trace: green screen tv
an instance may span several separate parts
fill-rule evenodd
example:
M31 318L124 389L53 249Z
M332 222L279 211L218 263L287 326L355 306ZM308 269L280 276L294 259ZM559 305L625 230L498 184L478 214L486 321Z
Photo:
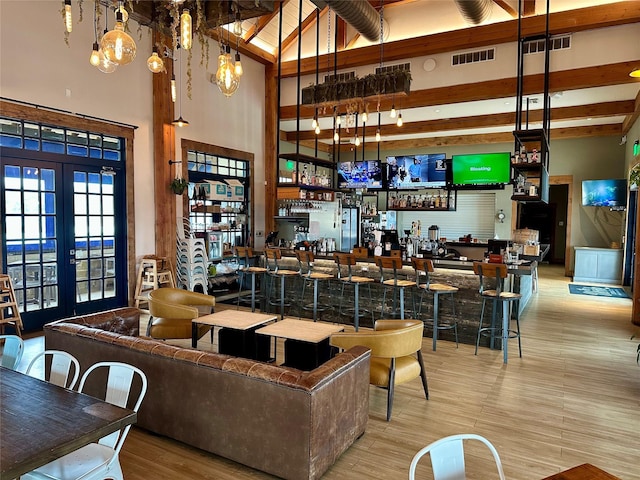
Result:
M455 188L487 188L491 187L502 188L510 182L511 172L510 158L511 154L507 152L502 153L487 153L475 154L453 155L451 163L452 173L452 186Z

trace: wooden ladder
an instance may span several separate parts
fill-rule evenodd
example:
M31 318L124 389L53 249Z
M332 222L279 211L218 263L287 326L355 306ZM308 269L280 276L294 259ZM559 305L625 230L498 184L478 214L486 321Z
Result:
M175 288L175 283L170 263L165 257L157 257L154 255L145 255L142 259L139 267L136 288L134 296L135 302L135 307L140 308L140 303L146 303L148 308L148 293L163 286L166 286Z
M21 330L23 330L23 325L11 279L8 274L0 274L0 332L4 333L5 325L13 325L17 335L21 337Z

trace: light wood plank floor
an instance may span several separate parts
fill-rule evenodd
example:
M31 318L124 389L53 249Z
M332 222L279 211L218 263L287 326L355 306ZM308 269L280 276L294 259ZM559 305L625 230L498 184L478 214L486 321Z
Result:
M369 424L366 432L323 477L328 480L361 479L406 479L411 458L421 447L443 436L465 432L476 433L487 437L499 451L508 479L535 480L584 462L592 463L626 480L640 480L640 367L635 362L635 351L640 340L640 328L630 323L631 300L569 295L562 267L541 266L539 291L527 308L521 321L523 359L517 357L517 342L511 340L509 365L502 365L502 352L481 348L477 357L473 346L439 341L437 353L431 350L431 340L425 337L423 352L429 380L430 400L425 400L419 379L396 388L392 420L385 422L386 391L371 387ZM267 479L273 477L216 456L134 427L120 456L126 480L169 479ZM468 445L467 464L470 480L496 478L494 467L483 449ZM20 368L26 368L30 353L42 348L42 337L28 340L29 347ZM418 468L419 478L431 478L426 457ZM211 348L205 335L202 347Z

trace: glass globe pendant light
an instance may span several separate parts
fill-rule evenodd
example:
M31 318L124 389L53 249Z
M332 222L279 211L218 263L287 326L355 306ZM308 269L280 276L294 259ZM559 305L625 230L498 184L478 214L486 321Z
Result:
M104 35L100 43L101 49L108 60L119 65L125 65L131 63L135 57L136 53L136 45L134 41L124 30L122 18L122 13L118 11L116 14L116 23L114 29Z
M159 73L163 72L165 68L163 60L159 57L157 51L157 49L154 45L152 55L148 58L147 63L149 70L153 73Z
M112 73L117 69L118 65L108 60L104 53L102 49L98 50L99 62L97 68L103 73Z
M233 95L237 89L239 84L239 79L235 74L233 62L232 63L230 52L230 47L227 45L225 53L221 53L218 58L218 69L216 73L216 83L221 92L226 96L229 97Z

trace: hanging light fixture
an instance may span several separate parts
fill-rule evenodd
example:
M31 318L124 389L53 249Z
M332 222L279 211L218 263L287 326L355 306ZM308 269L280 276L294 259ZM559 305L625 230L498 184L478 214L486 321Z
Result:
M629 76L635 78L640 78L640 67L635 67L629 74Z
M395 107L395 104L393 104L390 113L390 118L396 118L397 115Z
M72 32L72 19L71 0L64 0L64 13L65 27L67 32L70 33Z
M171 94L172 102L175 103L177 99L177 94L176 83L175 74L172 74L171 83Z
M184 9L180 17L180 41L182 48L187 50L191 49L192 45L192 19L190 13L188 9Z
M99 44L96 42L93 43L92 52L90 58L90 64L95 67L99 66L100 61L99 48Z
M362 119L363 123L367 123L368 119L368 113L365 108L365 110L362 114Z
M99 62L97 68L103 73L112 73L118 68L118 64L111 62L104 54L103 50L101 48L98 53L99 57Z
M242 25L242 21L240 17L240 12L236 5L234 4L236 8L235 16L235 20L233 26L233 32L237 37L241 37L243 33Z
M179 110L179 117L172 122L173 125L181 128L189 125L188 121L184 120L181 114L181 106L182 102L180 97ZM182 55L181 50L180 50L180 54L178 59L179 71L179 78L181 75L181 63L182 63L181 59ZM179 50L181 46L179 44L177 47ZM174 58L175 60L175 56L174 54Z
M115 11L116 13L119 12L122 14L122 19L123 23L127 23L129 18L129 15L127 11L121 3L116 9Z
M321 130L319 125L318 123L314 129L314 131L316 135L320 134Z
M318 123L316 117L314 116L312 120L311 128L314 129L317 127Z
M339 142L340 138L338 131L339 130L335 130L334 132L333 139L335 143Z
M380 142L381 140L381 135L379 127L376 131L375 138L376 142Z
M226 96L229 97L233 95L237 89L239 84L237 76L235 74L233 62L232 63L230 52L230 47L227 45L225 53L221 53L218 58L218 69L216 73L216 83L221 92Z
M239 79L243 74L243 69L240 57L239 50L239 40L240 36L236 36L236 48L235 61L234 72L237 78Z
M114 29L104 35L100 43L104 56L110 61L119 65L125 65L131 63L135 57L136 53L136 46L134 40L125 32L121 12L116 12L116 23Z
M354 142L356 147L359 147L361 143L359 136L356 133L355 138L355 142Z
M400 127L403 125L402 115L403 114L399 113L396 124L399 128Z
M157 49L154 45L153 49L152 54L147 60L147 65L149 69L153 73L157 73L164 72L165 68L163 60L159 57L157 51Z

